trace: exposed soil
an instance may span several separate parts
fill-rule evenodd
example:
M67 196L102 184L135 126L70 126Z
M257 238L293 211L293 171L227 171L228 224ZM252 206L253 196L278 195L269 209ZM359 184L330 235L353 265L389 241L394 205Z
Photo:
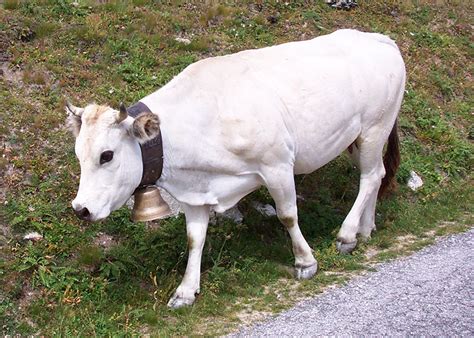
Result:
M7 62L2 62L0 68L0 75L8 82L18 85L22 83L23 73L20 69L12 69L11 65Z
M117 243L113 236L100 232L99 232L94 240L94 244L101 247L106 251L108 250Z
M0 62L5 62L9 60L10 56L8 52L8 48L10 45L9 39L6 33L1 31L0 32Z

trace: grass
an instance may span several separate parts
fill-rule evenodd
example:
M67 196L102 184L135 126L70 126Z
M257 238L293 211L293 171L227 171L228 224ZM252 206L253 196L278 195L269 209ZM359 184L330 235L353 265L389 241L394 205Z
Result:
M371 264L411 252L431 243L434 237L462 231L472 224L473 104L471 20L474 9L464 2L432 5L405 2L361 1L358 8L349 12L332 10L322 2L226 2L225 6L212 1L204 3L135 1L103 3L83 0L74 5L68 0L38 1L5 1L0 11L0 47L0 57L14 76L0 76L0 170L7 173L0 181L0 198L6 194L0 210L0 328L2 334L79 335L160 335L223 334L266 313L284 310L302 297L322 291L326 285L343 282L353 274L372 269ZM264 189L245 198L239 205L246 218L241 226L222 219L210 226L203 257L201 294L193 307L174 311L166 308L166 302L182 278L187 256L184 220L182 216L161 222L159 228L129 221L130 210L123 208L101 224L84 225L76 219L69 206L78 185L79 168L73 152L74 140L64 127L64 101L67 96L79 105L95 102L116 105L121 101L132 103L163 85L192 62L207 57L317 36L344 27L385 33L397 40L407 65L408 84L400 118L402 164L398 174L399 190L389 198L379 202L377 213L377 231L369 242L361 244L351 256L337 254L334 243L336 233L356 197L358 175L346 158L340 158L314 174L296 177L298 194L304 198L298 201L301 227L320 264L320 272L313 280L301 282L292 279L290 268L293 262L290 239L276 218L264 218L251 207L253 200L273 203ZM414 193L404 186L412 169L424 179L424 186ZM34 243L21 240L28 231L38 231L45 239ZM96 240L105 234L113 239L111 247L105 247ZM187 45L175 41L175 37L186 37L192 42ZM369 259L367 252L376 251Z

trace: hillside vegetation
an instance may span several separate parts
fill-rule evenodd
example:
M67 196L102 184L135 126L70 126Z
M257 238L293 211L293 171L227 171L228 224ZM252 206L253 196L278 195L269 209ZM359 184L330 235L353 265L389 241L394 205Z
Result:
M472 223L473 108L473 3L468 1L359 1L359 6L351 11L333 10L322 1L250 1L202 2L133 0L120 2L52 0L21 1L5 0L0 10L0 227L0 334L45 335L220 334L231 331L239 325L286 308L302 297L316 293L328 285L344 281L352 274L369 269L372 263L412 251L432 242L436 236L463 230ZM357 193L358 173L344 156L315 173L296 177L301 228L320 264L320 271L313 280L298 282L289 273L293 260L291 243L284 228L275 217L265 218L251 207L252 201L273 203L264 189L245 197L239 206L245 218L240 226L220 218L209 229L203 257L201 294L193 307L172 311L165 305L183 275L187 257L184 220L182 216L148 224L130 222L130 210L122 208L101 224L85 224L76 219L70 207L78 185L80 171L74 152L74 139L64 126L66 97L79 107L94 102L116 106L121 101L131 104L163 85L191 63L207 57L296 40L309 39L341 28L351 28L387 34L397 42L405 59L408 75L406 92L399 123L402 163L398 175L399 189L377 206L377 231L369 242L361 244L352 255L338 255L334 245L336 234ZM424 179L424 186L415 193L405 186L412 169ZM44 237L38 241L23 240L23 235L34 230Z

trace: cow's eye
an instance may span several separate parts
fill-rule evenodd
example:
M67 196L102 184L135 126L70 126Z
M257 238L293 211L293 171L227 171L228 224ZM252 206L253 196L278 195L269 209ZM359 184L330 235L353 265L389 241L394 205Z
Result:
M109 150L102 152L100 159L100 163L101 165L107 162L110 162L113 158L113 156L114 152Z

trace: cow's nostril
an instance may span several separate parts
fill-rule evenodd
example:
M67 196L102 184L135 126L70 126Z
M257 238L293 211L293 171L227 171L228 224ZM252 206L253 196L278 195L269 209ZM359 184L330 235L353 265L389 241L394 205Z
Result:
M87 208L83 208L78 210L75 209L75 213L77 216L79 218L83 220L88 220L90 213L88 209Z

